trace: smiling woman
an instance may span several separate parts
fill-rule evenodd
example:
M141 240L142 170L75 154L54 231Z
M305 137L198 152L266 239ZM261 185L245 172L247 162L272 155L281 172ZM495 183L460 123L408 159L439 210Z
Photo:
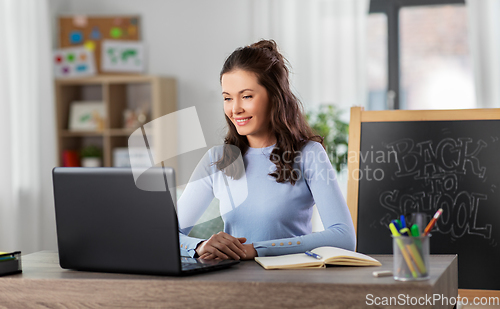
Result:
M298 153L308 141L323 142L323 138L314 134L307 122L304 115L301 103L292 92L290 88L288 63L278 50L277 44L272 40L262 40L252 45L235 50L226 60L222 69L220 78L223 91L227 94L225 88L243 93L242 90L254 89L255 93L253 97L247 93L244 102L248 102L249 112L254 110L261 115L254 120L250 119L248 123L253 122L249 129L254 128L256 134L245 134L248 130L237 129L234 122L238 123L235 118L247 117L252 115L242 115L244 106L234 105L237 109L224 108L229 130L225 140L225 144L236 145L244 154L248 147L257 148L265 147L276 143L271 160L276 166L276 170L270 174L278 183L289 182L293 185L299 176L293 165L294 160ZM221 169L236 159L228 151L224 151L224 155L217 163L217 168ZM242 97L238 101L244 101ZM232 99L230 96L224 99Z
M257 256L276 255L303 252L322 246L334 246L352 250L355 246L354 229L347 206L338 186L335 173L322 144L322 138L314 134L305 119L301 104L290 88L287 62L278 50L276 43L271 40L263 40L252 45L237 49L226 59L220 75L224 108L228 129L224 145L210 149L200 162L184 192L178 202L181 254L208 259L252 259ZM224 222L224 231L213 235L207 240L187 236L193 225L202 214L214 197L220 200L221 215ZM318 208L325 230L321 232L312 234L311 216L314 203Z

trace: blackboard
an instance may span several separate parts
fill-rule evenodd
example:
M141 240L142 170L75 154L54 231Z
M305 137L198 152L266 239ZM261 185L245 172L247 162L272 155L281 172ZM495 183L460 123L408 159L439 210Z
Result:
M357 251L368 254L392 254L392 242L387 223L403 214L418 212L426 213L430 219L437 209L444 208L443 214L432 231L431 254L458 254L459 270L459 289L472 289L500 290L500 113L498 109L457 112L429 111L424 118L422 111L414 112L419 117L412 117L412 111L400 111L405 121L397 121L398 113L389 113L389 121L377 121L379 115L366 122L359 120L359 138L357 151L350 147L350 161L357 157L357 164L350 164L349 190L357 183L357 218L353 217L357 230ZM493 119L495 114L499 119Z

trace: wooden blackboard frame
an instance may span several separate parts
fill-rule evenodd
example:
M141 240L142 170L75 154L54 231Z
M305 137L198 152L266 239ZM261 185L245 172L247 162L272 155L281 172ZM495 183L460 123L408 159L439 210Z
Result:
M395 122L432 121L463 120L500 120L500 108L488 109L437 110L399 110L377 111L365 111L363 107L352 107L351 110L349 130L348 161L347 203L350 211L356 233L357 235L358 229L357 223L358 219L359 175L361 138L361 124L367 122ZM500 297L500 291L494 290L474 290L459 289L459 296L468 298L470 302L475 297Z

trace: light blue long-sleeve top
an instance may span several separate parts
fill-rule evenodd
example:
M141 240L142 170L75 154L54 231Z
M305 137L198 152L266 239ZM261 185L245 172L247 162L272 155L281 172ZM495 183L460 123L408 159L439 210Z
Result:
M322 246L333 246L351 250L355 250L355 232L349 211L336 179L336 174L321 143L308 141L294 161L296 167L300 170L302 177L292 186L290 182L277 183L274 177L267 175L277 168L269 159L275 145L264 148L249 148L243 157L245 176L236 180L227 176L212 163L220 159L223 147L217 146L210 149L199 163L178 202L181 255L194 257L197 245L205 240L186 236L214 198L220 199L220 209L225 232L235 237L245 237L248 243L252 243L259 257L303 252ZM311 220L315 203L325 230L313 234Z

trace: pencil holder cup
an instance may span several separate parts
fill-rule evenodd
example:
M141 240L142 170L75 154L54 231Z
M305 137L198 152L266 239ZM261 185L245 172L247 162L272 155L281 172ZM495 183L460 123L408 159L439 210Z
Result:
M425 236L416 237L406 236L393 236L393 254L394 270L393 268L394 279L400 281L404 281L425 280L429 279L429 249L430 235Z

